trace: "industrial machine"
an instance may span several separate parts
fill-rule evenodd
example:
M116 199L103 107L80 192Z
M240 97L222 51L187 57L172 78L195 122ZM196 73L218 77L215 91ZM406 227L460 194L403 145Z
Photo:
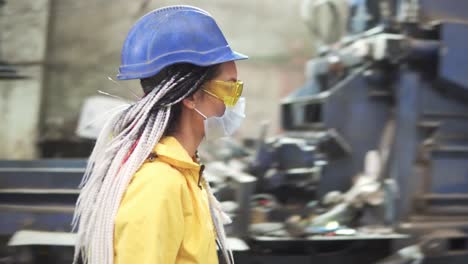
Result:
M245 171L257 177L256 193L252 201L253 213L263 212L262 225L251 225L251 243L258 247L284 253L293 252L309 256L300 263L310 263L315 259L314 242L324 234L334 235L332 241L343 240L372 244L367 236L390 241L396 248L404 247L397 257L391 257L381 263L465 263L468 252L468 177L468 132L466 111L468 110L467 83L464 76L468 69L468 59L464 54L464 36L468 36L468 17L460 10L468 10L468 4L462 1L354 1L354 12L347 20L352 34L331 45L322 47L318 56L306 64L307 82L281 102L282 125L284 134L263 141L258 145L256 156ZM331 15L339 15L337 1L316 1L318 6L327 5ZM377 263L377 259L366 259L355 263ZM324 32L311 25L313 33ZM383 235L382 227L390 228ZM355 249L353 257L360 255ZM408 239L398 235L407 234Z
M306 15L312 33L323 40L318 55L306 64L306 83L281 101L282 134L268 138L263 135L249 149L233 144L223 148L224 154L210 161L206 173L225 209L235 220L228 230L238 263L426 263L465 263L468 258L468 73L468 56L464 49L468 33L468 2L461 0L364 0L346 2L346 13L340 5L343 1L306 1L305 6L314 13L317 7L333 16L347 29L326 37L327 25L318 25ZM0 161L0 230L3 244L0 263L68 263L74 238L69 229L74 202L78 193L76 189L85 167L85 160L42 160L38 161Z

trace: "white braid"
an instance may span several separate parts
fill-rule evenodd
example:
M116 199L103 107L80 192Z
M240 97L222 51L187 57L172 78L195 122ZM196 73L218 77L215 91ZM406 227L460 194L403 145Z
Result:
M207 191L209 200L209 205L213 223L215 227L218 241L220 245L220 249L227 264L234 264L234 260L232 251L227 243L226 234L225 235L224 225L233 223L231 219L226 213L224 213L219 202L213 193L208 183L205 182L204 186Z
M125 129L125 133L121 133L112 139L110 135L117 121L122 119L122 114L132 114L127 109L116 111L105 125L99 136L88 163L86 171L81 184L82 189L78 199L72 224L74 231L78 226L78 241L75 247L74 263L78 262L80 251L85 263L113 263L113 252L109 253L113 248L111 236L109 240L109 233L113 234L113 218L109 217L114 213L107 211L118 207L124 192L116 193L111 191L116 190L115 185L124 182L128 182L136 171L142 164L162 135L169 119L170 109L158 112L156 117L148 117L155 103L174 86L174 77L160 89L155 89L146 97L137 103L139 112L133 111L138 122L132 122L130 126L133 129ZM142 137L134 151L130 156L127 163L122 167L123 160L129 154L134 143L137 139L138 130L146 124L145 120L149 120ZM133 163L135 166L126 166Z
M111 194L112 199L121 200L126 189L135 171L140 167L151 152L153 147L161 138L164 130L161 130L161 125L165 128L169 119L167 114L171 111L168 109L167 111L158 113L157 118L151 117L151 123L146 128L142 136L141 143L138 144L134 151L136 155L132 155L128 161L122 168L122 175L127 175L130 177L119 177L117 182L113 185L114 187L107 193ZM115 203L112 208L107 208L106 213L103 217L106 222L102 228L104 229L106 242L111 244L106 246L108 257L113 258L113 251L112 242L113 240L114 220L118 210L119 204Z
M148 140L142 141L144 142L135 149L136 153L135 158L138 159L138 157L148 157L152 150L152 146L154 146L159 141L163 134L164 129L160 129L166 127L169 120L170 110L171 109L167 109L166 112L160 114L156 120L154 124L160 124L159 126L157 125L152 126L152 129L143 135ZM111 212L110 216L106 218L108 220L107 231L108 237L106 237L107 241L113 241L114 228L113 221L117 214L119 205L115 203L114 208L110 208ZM145 160L145 158L142 159L128 162L129 166L125 166L124 170L123 175L133 175L133 171L137 170ZM116 188L117 192L116 199L120 201L128 185L131 178L130 176L126 181L122 181L118 184ZM109 250L108 253L113 258L113 247L111 243L107 249Z

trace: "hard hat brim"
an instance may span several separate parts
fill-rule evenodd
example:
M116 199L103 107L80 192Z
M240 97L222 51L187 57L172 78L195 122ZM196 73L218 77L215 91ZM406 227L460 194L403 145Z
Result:
M208 66L231 61L243 60L248 59L248 56L231 50L229 46L222 47L224 48L202 53L188 50L175 53L166 54L146 63L121 66L119 69L119 73L116 78L119 80L126 80L147 78L155 75L161 71L164 68L171 65L179 63L189 63L200 66ZM151 69L146 71L142 69ZM189 60L186 58L192 58ZM190 54L190 56L186 55Z

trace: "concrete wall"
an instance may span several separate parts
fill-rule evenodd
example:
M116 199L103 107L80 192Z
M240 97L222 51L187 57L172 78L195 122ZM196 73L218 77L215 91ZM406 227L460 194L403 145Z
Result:
M49 0L42 0L26 1L9 1L1 11L0 22L0 58L14 64L21 74L29 76L26 80L0 81L0 159L9 159L32 158L36 157L36 147L39 137L38 126L41 100L46 41L49 12Z
M217 20L231 45L237 50L251 56L251 60L239 63L239 76L246 82L246 95L249 101L246 124L242 127L242 134L249 135L257 133L258 119L271 119L275 125L278 119L278 100L284 94L284 90L289 90L301 84L303 79L303 62L312 52L309 34L299 17L300 0L283 1L263 0L252 1L244 0L233 1L229 0L153 1L134 1L116 0L112 1L98 0L61 0L54 2L52 10L53 19L49 49L49 67L47 73L46 103L44 120L47 128L44 132L47 137L60 137L72 135L74 130L83 98L96 94L96 90L101 89L129 97L129 93L108 81L106 76L115 76L119 63L121 46L127 32L136 19L154 8L174 4L186 4L198 6L210 12ZM137 82L123 82L125 85L139 91Z
M249 55L251 60L239 62L239 78L245 81L245 94L248 100L247 111L247 119L238 136L257 136L259 120L272 120L272 132L278 132L278 103L280 98L303 82L303 64L312 54L312 42L305 26L299 17L300 0L279 1L267 0L236 0L149 1L103 0L50 0L50 22L47 46L47 60L42 101L41 138L52 139L73 138L79 114L84 98L95 95L99 89L130 98L131 94L107 80L107 76L115 76L119 65L121 46L128 30L138 18L152 9L171 4L187 4L200 7L212 13L223 30L232 47L241 52ZM138 82L127 81L122 84L139 92ZM9 5L19 2L28 2L32 5L48 1L27 0L10 1ZM44 37L37 36L28 43L41 43ZM40 87L41 80L37 80L36 87ZM35 145L30 140L24 144ZM10 49L9 53L14 54L18 52ZM29 126L38 125L33 122Z

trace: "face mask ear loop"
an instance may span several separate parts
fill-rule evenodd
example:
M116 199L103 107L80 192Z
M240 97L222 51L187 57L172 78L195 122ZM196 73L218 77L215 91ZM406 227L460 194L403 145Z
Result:
M207 117L197 109L195 107L194 109L195 111L203 117L205 118L203 119L207 119Z

